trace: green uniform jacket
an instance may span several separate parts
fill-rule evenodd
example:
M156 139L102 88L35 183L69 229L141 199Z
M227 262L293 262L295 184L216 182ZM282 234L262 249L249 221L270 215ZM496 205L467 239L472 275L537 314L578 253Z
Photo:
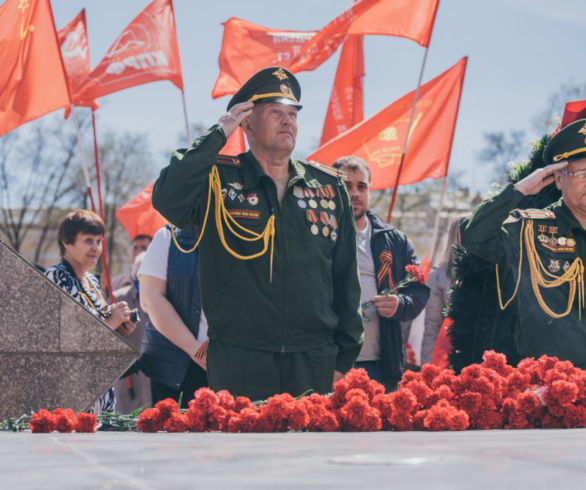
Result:
M224 131L215 124L190 147L174 152L169 166L162 170L153 190L152 200L155 208L172 223L181 228L194 224L201 226L204 218L208 194L208 176L213 165L217 164L226 208L240 225L259 233L263 231L271 214L275 214L275 235L272 284L270 280L270 251L258 258L250 260L239 260L225 250L217 232L213 200L200 248L200 276L202 303L209 326L208 337L239 346L275 352L300 352L335 342L339 349L335 369L344 372L350 369L361 348L363 328L359 311L360 291L356 251L355 226L347 192L342 180L309 164L291 159L288 186L281 208L278 204L275 184L261 169L251 152L234 157L217 156L226 141ZM246 242L236 238L224 227L227 244L239 254L250 255L262 249L262 241Z
M586 310L582 310L582 316L579 320L578 297L576 293L571 313L560 319L553 319L542 310L533 291L525 243L523 243L523 259L519 289L517 295L517 314L515 338L517 348L522 357L538 357L544 354L557 357L561 360L571 360L577 367L586 368ZM524 196L511 184L498 195L483 202L461 226L461 242L469 251L483 259L499 264L503 304L509 299L519 276L520 234L523 221L527 224L527 220L518 210L511 213L512 218L503 223ZM534 218L533 222L535 247L543 265L551 273L560 277L578 256L586 260L586 232L561 199L547 208L555 214L554 218ZM558 287L540 290L545 303L554 312L560 314L567 310L569 291L569 284L565 283ZM513 284L503 285L503 279L507 273L515 278Z

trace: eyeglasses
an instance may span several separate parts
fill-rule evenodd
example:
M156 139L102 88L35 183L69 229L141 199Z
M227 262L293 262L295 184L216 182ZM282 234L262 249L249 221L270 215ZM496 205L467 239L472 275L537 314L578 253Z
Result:
M586 170L581 170L574 172L570 172L564 169L558 171L561 172L559 173L573 177L580 180L586 180Z

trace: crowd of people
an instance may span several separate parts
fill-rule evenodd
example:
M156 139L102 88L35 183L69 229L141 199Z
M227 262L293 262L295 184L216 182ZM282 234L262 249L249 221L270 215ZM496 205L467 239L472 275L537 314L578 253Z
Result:
M554 355L586 368L586 325L580 314L584 305L583 262L586 246L586 119L566 126L552 138L544 153L549 164L479 206L471 217L450 222L445 254L426 285L416 280L403 285L407 266L420 263L407 236L384 221L369 208L370 170L366 161L354 156L340 157L332 167L291 158L296 139L301 90L295 76L281 67L269 67L253 75L230 100L225 114L189 148L176 150L154 185L153 205L170 223L152 237L139 235L132 240L132 271L113 279L115 303L105 301L97 278L88 271L97 263L105 233L103 221L91 211L76 210L64 217L57 232L62 261L46 270L46 275L142 351L137 370L116 382L116 410L124 413L169 397L182 401L184 408L195 390L203 385L259 400L284 391L296 396L309 390L324 394L353 367L362 367L389 392L396 389L406 366L401 323L416 318L427 305L421 361L429 362L454 282L452 245L460 243L470 251L516 274L520 329L516 333L520 350L525 356ZM534 193L554 182L564 197L549 210L532 210L510 214L522 196ZM238 126L245 132L250 151L230 157L218 153ZM100 398L95 410L114 409L113 389Z

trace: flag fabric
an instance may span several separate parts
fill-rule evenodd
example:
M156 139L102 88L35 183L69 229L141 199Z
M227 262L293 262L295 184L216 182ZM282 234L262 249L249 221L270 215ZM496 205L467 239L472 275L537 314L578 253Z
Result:
M157 230L168 223L153 207L151 200L154 181L134 197L127 202L117 210L116 216L132 240L138 235L147 235L153 237Z
M129 24L113 43L104 57L91 73L80 91L79 97L86 101L142 84L162 80L169 80L181 90L183 90L182 77L173 10L171 0L154 0Z
M67 83L59 50L52 12L49 0L6 0L0 7L0 84L0 136L21 125L55 110L69 106L70 102Z
M569 102L565 105L565 108L560 127L564 127L569 124L579 119L586 118L586 99L581 101L577 101Z
M96 110L98 106L96 100L84 101L79 99L79 93L80 89L85 82L91 71L91 67L90 60L85 9L82 9L79 14L62 27L58 32L58 38L60 50L68 80L73 105L78 106L89 106Z
M363 36L350 36L345 41L341 51L336 74L330 98L320 142L320 146L363 120L363 89L362 80L365 74L364 65Z
M413 40L423 46L428 46L432 31L439 0L361 0L355 3L323 28L305 44L295 60L288 68L291 72L312 71L328 59L345 39L347 35L368 35L372 34L404 37Z
M404 162L399 181L399 185L411 184L427 178L440 178L447 175L449 159L467 61L466 56L451 68L427 83L421 86L408 141ZM372 117L343 133L321 147L307 158L331 165L338 158L347 155L353 155L363 158L369 165L371 172L371 189L382 189L394 187L415 95L415 90L390 105Z
M286 68L295 58L305 43L314 36L316 32L274 30L237 18L230 18L224 25L224 31L219 61L220 72L212 91L212 98L217 98L234 93L257 71L268 66L282 66Z
M226 143L219 153L233 156L237 155L246 151L246 147L244 135L242 128L238 127L232 134L228 139Z

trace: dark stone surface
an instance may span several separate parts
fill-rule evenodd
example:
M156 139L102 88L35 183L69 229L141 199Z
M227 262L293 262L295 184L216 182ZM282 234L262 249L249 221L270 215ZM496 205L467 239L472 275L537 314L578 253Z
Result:
M10 415L16 416L43 408L52 409L57 407L72 408L77 411L85 410L91 406L137 358L138 352L134 347L45 277L4 243L0 241L0 268L2 275L0 282L0 418Z

